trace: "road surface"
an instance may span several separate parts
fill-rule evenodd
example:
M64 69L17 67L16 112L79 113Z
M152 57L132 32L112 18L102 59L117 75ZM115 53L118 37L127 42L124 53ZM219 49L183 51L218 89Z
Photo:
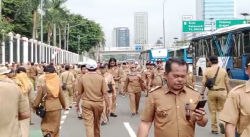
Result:
M116 114L119 116L115 118L111 117L109 122L108 125L102 126L101 127L101 137L136 137L136 133L140 122L139 115L131 119L131 115L129 105L129 98L127 97L123 98L119 96L118 97L118 101ZM77 116L75 109L71 109L70 111L63 112L61 123L61 126L60 137L86 137L85 132L83 121L78 119ZM197 126L196 130L195 137L226 137L223 135L217 135L211 134L210 122L210 118L209 113L208 115L209 121L206 127L201 127ZM32 125L31 128L30 133L30 137L42 137L42 135L40 129L40 119L37 115L36 117L33 113L32 120L35 125ZM145 98L143 94L142 96L140 106L140 111L138 112L142 112L146 97ZM154 132L153 127L152 125L149 135L149 137L154 137ZM201 90L201 86L197 86L197 89ZM206 111L208 112L208 109L206 104Z

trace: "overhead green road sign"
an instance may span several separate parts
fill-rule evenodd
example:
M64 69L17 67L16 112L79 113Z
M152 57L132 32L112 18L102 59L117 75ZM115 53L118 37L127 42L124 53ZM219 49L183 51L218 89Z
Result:
M204 30L204 21L183 21L183 32L203 32Z
M248 21L246 20L216 20L216 29L224 28L227 27L235 25L243 24L247 24Z

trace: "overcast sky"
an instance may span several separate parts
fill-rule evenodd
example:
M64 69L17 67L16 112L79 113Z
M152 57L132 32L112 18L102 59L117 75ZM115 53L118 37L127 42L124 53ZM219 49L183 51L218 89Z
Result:
M156 43L157 39L163 35L162 23L163 11L163 0L67 0L69 1L65 4L72 13L78 13L84 16L89 19L94 21L100 23L105 33L107 47L112 45L112 32L113 28L118 27L128 27L130 31L130 39L131 43L133 42L134 32L134 12L148 12L149 41L150 45ZM167 0L165 4L165 12L166 42L172 42L174 37L181 38L182 24L181 19L182 15L192 15L195 17L196 6L195 1L197 0ZM239 14L243 12L247 12L250 13L250 0L235 0L237 18L242 18Z

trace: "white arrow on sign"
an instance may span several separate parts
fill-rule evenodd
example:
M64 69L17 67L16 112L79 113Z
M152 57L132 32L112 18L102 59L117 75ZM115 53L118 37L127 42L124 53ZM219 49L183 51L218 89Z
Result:
M184 26L185 25L188 23L184 22Z
M244 21L243 24L246 24L246 21Z

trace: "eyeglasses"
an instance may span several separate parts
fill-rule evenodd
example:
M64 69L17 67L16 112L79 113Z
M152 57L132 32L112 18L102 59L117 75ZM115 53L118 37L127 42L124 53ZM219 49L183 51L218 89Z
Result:
M157 61L157 64L161 64L163 62L161 61Z
M131 67L133 69L137 67Z

